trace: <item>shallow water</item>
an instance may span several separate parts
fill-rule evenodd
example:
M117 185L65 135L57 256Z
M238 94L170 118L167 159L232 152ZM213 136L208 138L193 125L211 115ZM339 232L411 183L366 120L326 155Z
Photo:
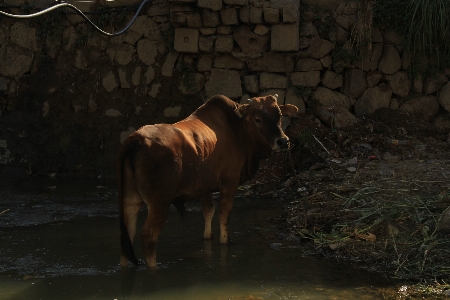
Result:
M148 270L142 266L138 267L120 268L119 261L117 196L114 186L109 183L95 180L81 181L34 180L13 184L2 184L0 194L0 299L219 299L380 299L377 287L387 286L381 279L355 267L312 257L304 256L299 246L276 239L277 227L267 220L281 215L281 206L272 199L236 198L230 221L232 244L225 246L219 244L218 239L203 242L203 218L200 210L201 204L196 201L189 203L188 210L183 220L175 211L171 211L159 241L157 254L158 266L156 270ZM139 237L135 243L137 256L142 259ZM214 233L218 237L218 220L216 215L213 222ZM140 224L145 217L145 211L141 212Z

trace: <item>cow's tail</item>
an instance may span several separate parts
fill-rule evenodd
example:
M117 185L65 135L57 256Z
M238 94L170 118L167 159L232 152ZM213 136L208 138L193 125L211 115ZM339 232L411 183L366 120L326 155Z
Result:
M121 252L135 265L139 265L139 262L135 254L132 242L127 229L125 222L124 216L124 212L123 189L123 171L125 158L131 153L130 161L133 166L134 154L139 144L139 140L133 140L131 141L126 141L122 147L119 153L117 161L116 170L118 193L119 216L120 218L120 240Z

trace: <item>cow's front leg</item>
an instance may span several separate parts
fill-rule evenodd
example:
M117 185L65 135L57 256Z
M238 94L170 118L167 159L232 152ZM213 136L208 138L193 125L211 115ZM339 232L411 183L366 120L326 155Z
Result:
M145 258L146 263L148 267L156 267L157 264L156 259L156 247L157 241L167 217L169 206L164 203L153 203L150 205L148 205L148 214L141 234L143 251Z
M205 222L204 235L204 239L211 239L213 238L212 227L211 225L213 216L214 216L215 210L215 206L213 200L213 194L211 193L207 195L206 195L201 198L202 204L202 209Z
M228 227L230 214L233 204L234 198L237 188L237 184L230 186L232 187L221 188L220 195L220 211L219 215L220 221L220 243L224 244L229 243L229 232Z

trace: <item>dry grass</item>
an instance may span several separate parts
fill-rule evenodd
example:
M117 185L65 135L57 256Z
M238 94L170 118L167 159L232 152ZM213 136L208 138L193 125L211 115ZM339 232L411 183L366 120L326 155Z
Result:
M356 23L352 29L351 34L353 45L357 53L364 46L368 47L368 52L371 53L372 37L373 10L375 0L360 0L359 3L358 14Z
M290 174L275 188L274 197L284 199L285 213L276 221L284 227L282 235L287 241L300 243L306 247L306 252L341 260L358 261L369 270L408 284L414 282L416 286L409 286L395 295L386 295L386 299L401 299L414 295L442 293L450 288L447 284L450 273L450 221L446 212L450 211L450 167L448 133L434 132L430 125L407 117L395 111L381 111L351 129L337 131L318 125L312 120L304 120L290 129L289 135L296 145L291 152L291 159L285 158L285 172ZM402 144L392 143L391 139L409 141ZM261 193L267 194L268 185L260 187Z

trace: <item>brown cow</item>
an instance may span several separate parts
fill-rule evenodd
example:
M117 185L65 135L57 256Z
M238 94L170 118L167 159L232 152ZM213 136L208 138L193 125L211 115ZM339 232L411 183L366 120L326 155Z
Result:
M186 200L201 197L205 222L204 239L212 239L211 222L215 209L211 191L220 190L220 243L229 243L228 225L229 217L235 194L239 185L252 178L259 168L259 160L269 157L272 152L287 149L290 141L281 128L281 116L293 116L297 111L297 107L290 105L277 105L277 95L260 97L249 99L249 104L240 105L224 96L216 94L187 118L175 124L160 124L144 126L129 136L122 146L117 161L117 174L119 199L121 241L120 265L126 266L129 260L138 264L132 245L136 231L137 214L145 201L148 209L148 214L141 233L144 255L147 266L152 267L156 266L156 244L168 213L169 207L172 203L179 208Z

